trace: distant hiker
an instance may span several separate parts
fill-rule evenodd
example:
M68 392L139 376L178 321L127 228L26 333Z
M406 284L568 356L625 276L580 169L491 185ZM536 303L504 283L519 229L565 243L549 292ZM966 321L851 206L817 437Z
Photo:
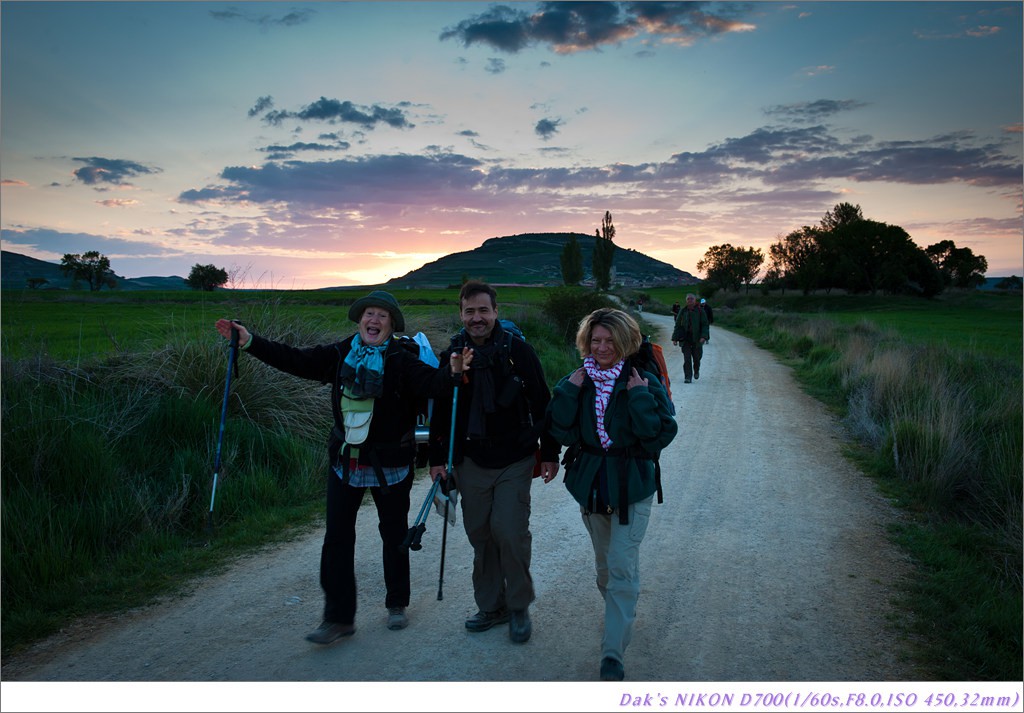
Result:
M679 301L675 301L672 306L671 309L674 318L677 316L681 308Z
M680 345L684 359L684 383L691 383L693 379L699 379L701 361L703 353L703 347L709 336L709 323L705 312L698 307L695 294L686 294L685 305L676 317L672 340L673 345Z
M656 374L633 365L643 339L636 321L622 310L601 308L581 320L575 342L584 365L558 381L549 408L551 435L568 448L565 481L566 487L580 505L582 518L594 548L597 586L605 602L604 623L599 674L601 680L621 681L624 677L624 653L632 635L640 589L639 552L649 522L654 494L658 490L654 459L675 438L678 428L669 398ZM568 453L577 456L570 464Z
M531 487L535 471L547 484L558 474L560 446L544 431L544 416L551 395L539 359L531 345L499 322L495 289L485 283L471 280L463 285L459 295L460 315L464 328L454 336L449 350L440 354L443 362L451 351L470 346L474 355L470 369L465 373L457 395L453 460L456 484L461 497L464 528L474 552L472 580L478 612L465 621L466 630L478 633L508 622L510 640L521 644L529 640L532 630L528 607L536 597L529 568L532 554L532 538L529 528ZM446 466L452 414L451 405L435 400L430 426L430 478L448 478Z
M300 349L255 335L239 323L220 318L214 326L223 337L230 338L232 328L238 330L240 348L270 366L293 375L330 385L334 425L328 443L329 467L326 486L326 526L320 561L320 583L325 595L323 622L305 638L316 644L328 644L355 633L356 585L354 562L356 515L368 487L379 516L388 629L404 629L408 623L406 609L410 601L410 569L408 549L401 547L407 534L415 448L416 405L418 398L448 396L472 358L469 349L454 353L435 369L392 339L393 333L405 331L403 315L395 298L385 291L375 291L354 301L347 316L359 326L355 334L339 342Z
M641 298L637 300L637 308L640 313L644 312L643 311L644 300Z
M701 308L704 312L706 314L709 326L713 324L713 311L711 305L706 302L707 299L701 298L699 303ZM706 339L706 343L710 343L710 336Z

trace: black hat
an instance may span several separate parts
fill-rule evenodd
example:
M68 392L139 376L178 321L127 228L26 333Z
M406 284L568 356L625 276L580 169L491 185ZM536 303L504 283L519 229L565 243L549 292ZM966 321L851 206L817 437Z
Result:
M374 306L386 309L391 315L395 332L404 332L404 318L397 301L390 293L378 290L356 300L350 307L348 315L352 322L358 323L366 307Z

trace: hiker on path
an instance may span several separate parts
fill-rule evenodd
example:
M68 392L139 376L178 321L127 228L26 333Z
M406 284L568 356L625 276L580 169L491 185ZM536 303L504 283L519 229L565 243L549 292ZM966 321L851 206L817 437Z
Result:
M707 317L709 328L713 323L714 319L713 314L713 310L710 304L709 305L704 297L699 300L699 308L703 310ZM706 344L710 342L710 335L706 341Z
M684 306L676 317L672 338L672 343L681 347L684 360L684 383L692 383L692 379L699 379L701 361L703 354L703 346L709 338L709 324L706 313L697 305L696 296L691 293L686 295Z
M352 303L347 316L359 326L354 334L336 343L301 348L259 337L237 322L222 318L214 325L220 334L230 340L232 328L238 331L239 348L274 368L293 375L330 385L334 425L328 444L329 464L326 492L326 525L320 563L320 581L325 597L323 622L305 638L313 643L328 644L354 633L356 608L355 551L356 515L368 487L379 516L388 629L399 630L409 625L406 609L410 601L410 570L408 549L401 546L407 534L415 448L416 400L450 395L465 366L472 364L470 349L453 352L436 368L428 365L391 337L405 329L404 318L396 299L385 291L374 291Z
M667 394L655 374L634 366L642 338L637 322L622 310L601 308L582 319L576 337L576 346L585 363L557 383L549 408L551 434L562 444L569 447L567 458L575 454L575 461L566 463L565 486L580 505L584 525L590 535L595 554L596 584L604 600L604 623L599 679L617 681L624 679L624 654L632 635L640 589L639 550L649 522L654 494L658 486L654 459L674 438L678 429Z
M460 313L464 328L453 337L451 347L440 355L443 362L452 351L472 347L473 360L458 389L453 459L456 484L462 505L464 528L474 552L472 580L478 612L464 622L470 632L481 632L508 621L511 641L526 643L533 632L528 607L536 599L530 570L532 538L529 528L531 488L536 466L545 484L551 481L558 472L559 445L544 431L544 415L551 396L541 364L532 346L503 327L499 321L495 289L485 283L473 281L464 284L459 295ZM430 478L448 478L446 467L451 426L452 406L435 400L430 426Z

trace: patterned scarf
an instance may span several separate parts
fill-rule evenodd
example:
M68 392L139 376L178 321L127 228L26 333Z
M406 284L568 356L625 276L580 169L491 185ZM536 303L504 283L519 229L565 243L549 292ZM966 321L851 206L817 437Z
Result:
M378 346L368 346L363 344L357 332L353 338L351 348L345 359L341 369L341 380L347 395L355 399L380 397L383 392L383 376L384 360L383 356L389 340Z
M584 367L588 375L595 384L595 406L597 429L597 434L604 449L608 450L612 445L612 441L605 428L605 413L615 382L620 375L624 364L624 360L620 361L608 370L601 369L592 355L587 355L584 360Z

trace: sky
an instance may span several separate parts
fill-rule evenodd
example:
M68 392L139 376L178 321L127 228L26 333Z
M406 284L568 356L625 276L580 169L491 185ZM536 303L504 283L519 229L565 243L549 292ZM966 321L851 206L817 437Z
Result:
M0 242L3 249L58 263L65 253L102 252L121 277L188 275L196 264L225 268L231 288L296 289L379 284L452 252L475 249L487 238L534 232L595 232L609 211L617 242L700 277L696 264L714 244L767 249L790 232L814 224L839 203L859 205L865 218L903 227L921 248L947 239L987 258L989 276L1024 275L1022 134L1024 69L1021 2L503 2L51 2L2 0L0 8Z

